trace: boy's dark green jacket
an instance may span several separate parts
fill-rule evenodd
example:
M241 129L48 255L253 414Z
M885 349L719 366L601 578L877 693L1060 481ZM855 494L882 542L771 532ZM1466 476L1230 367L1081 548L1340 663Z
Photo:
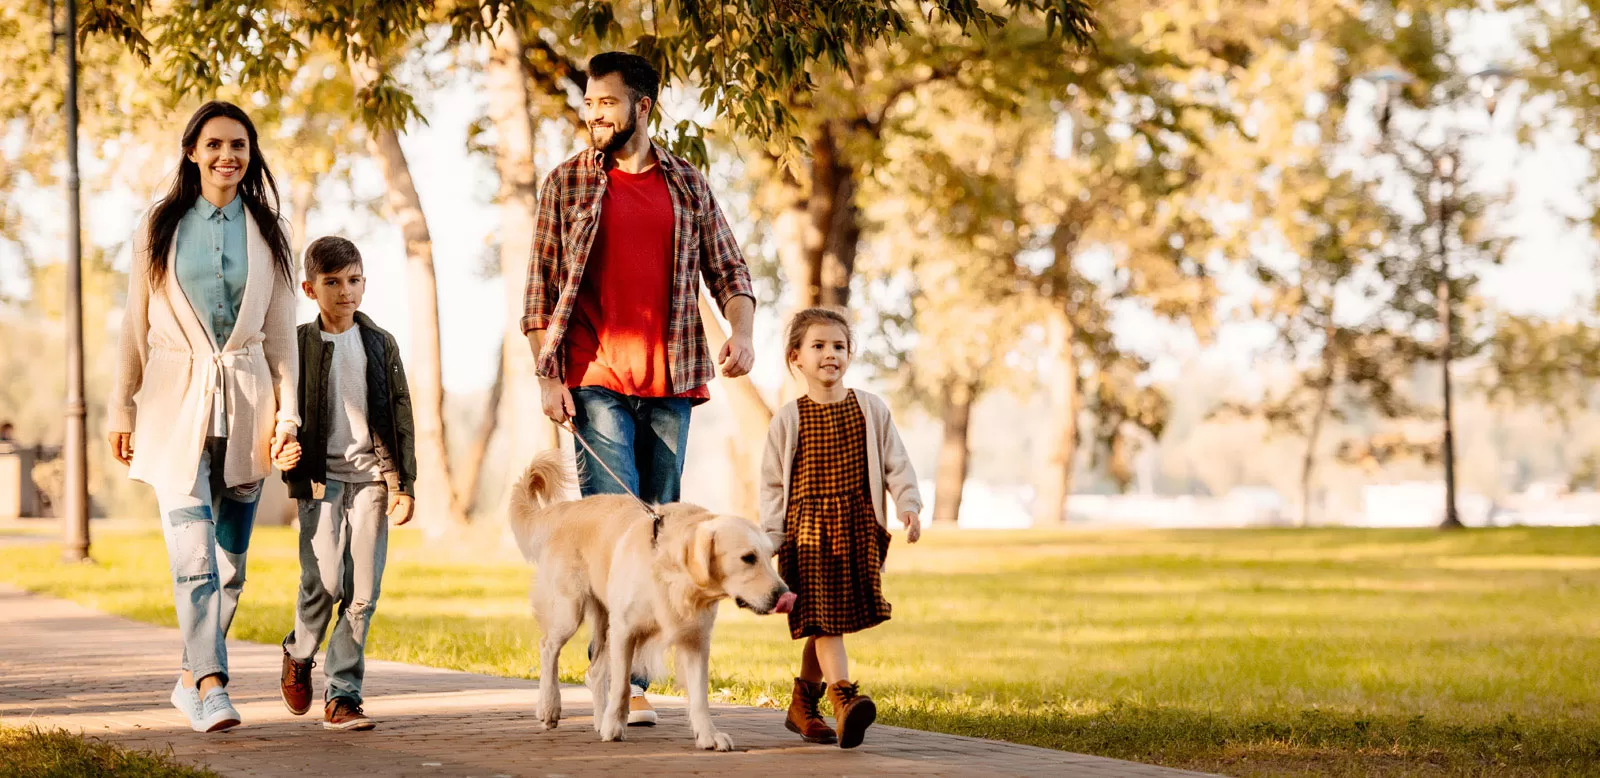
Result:
M373 443L383 476L391 492L412 494L416 473L413 419L410 395L397 343L391 334L375 325L369 317L359 311L354 316L366 354L367 415ZM300 429L301 458L295 467L282 475L294 499L320 499L327 481L327 448L330 418L338 406L328 392L328 379L333 366L334 344L323 341L321 315L315 321L298 326L300 378L298 397L303 423Z

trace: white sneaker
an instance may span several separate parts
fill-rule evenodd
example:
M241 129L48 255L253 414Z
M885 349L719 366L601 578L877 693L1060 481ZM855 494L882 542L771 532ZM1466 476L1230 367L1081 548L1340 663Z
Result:
M646 698L644 688L630 683L631 694L629 703L628 726L653 726L657 724L658 718L657 713Z
M199 713L192 723L192 729L197 732L209 733L225 730L237 726L241 723L241 717L232 704L225 688L218 687L213 689L204 695Z
M185 686L180 675L171 693L170 701L175 708L183 714L188 722L193 726L201 706L201 701L197 689L191 686Z

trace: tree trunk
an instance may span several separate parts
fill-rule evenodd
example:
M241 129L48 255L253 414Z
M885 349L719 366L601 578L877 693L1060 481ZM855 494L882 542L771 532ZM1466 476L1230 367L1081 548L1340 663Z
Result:
M483 466L489 446L498 427L501 402L505 380L505 360L498 363L496 375L484 407L478 428L463 464L461 486L458 492L466 513L471 516L477 508L477 498L482 477Z
M861 232L859 211L854 202L856 183L854 170L845 158L833 123L824 121L808 141L811 159L806 171L809 181L793 182L794 198L791 205L777 216L777 230L780 241L780 259L788 282L795 295L794 306L796 310L817 306L843 308L848 306L850 287Z
M734 477L730 483L730 500L736 513L752 518L759 514L759 475L766 437L774 413L748 376L734 379L719 378L726 397L735 414L738 429L730 444ZM710 351L715 355L728 338L716 316L715 308L708 295L702 293L699 297L699 308Z
M1060 526L1066 523L1067 509L1079 439L1078 416L1078 367L1071 324L1063 314L1053 322L1051 341L1061 360L1061 369L1057 377L1058 384L1052 394L1055 432L1047 438L1043 469L1038 477L1034 510L1034 525L1038 527Z
M1318 399L1307 437L1305 453L1303 459L1300 484L1301 494L1301 509L1298 523L1302 528L1311 525L1311 514L1313 479L1317 448L1327 413L1333 385L1332 362L1331 351L1333 347L1331 342L1324 346L1330 356L1325 356L1325 369L1318 395Z
M778 246L777 251L786 285L792 296L790 308L781 314L779 342L783 343L787 336L787 326L794 313L818 305L820 298L820 263L813 259L820 256L821 235L812 230L812 222L808 213L810 200L802 183L786 176L792 200L775 218L774 228ZM780 386L778 399L781 404L798 397L804 390L804 386L798 377L788 372L786 359L784 379Z
M1445 485L1445 506L1444 516L1439 528L1443 530L1461 529L1465 527L1458 514L1451 369L1454 322L1450 284L1450 262L1448 236L1451 226L1451 211L1454 194L1456 161L1452 155L1437 159L1435 169L1441 176L1438 199L1438 227L1439 273L1436 296L1439 325L1439 347L1442 387L1442 439L1441 443Z
M809 211L814 233L820 236L812 261L816 268L810 272L817 282L819 306L842 309L849 306L850 287L860 236L859 214L854 200L855 188L854 172L845 159L831 123L824 123L812 143L812 191Z
M560 445L555 425L539 412L540 398L533 356L520 326L537 206L537 174L534 157L536 136L527 79L522 66L523 46L519 31L508 23L496 27L487 70L488 112L496 134L495 162L500 181L497 197L500 214L499 249L506 310L501 369L504 375L506 401L502 405L504 427L509 433L508 457L512 469L517 471L538 452Z
M1123 422L1112 432L1105 461L1105 469L1108 477L1116 487L1118 495L1126 495L1135 478L1133 459L1136 455L1136 444L1130 439L1129 422Z
M395 129L372 129L369 136L370 153L381 163L387 186L385 201L389 217L401 226L407 260L408 305L411 316L411 353L407 365L413 405L417 469L417 516L433 530L466 523L466 515L452 489L443 406L442 369L437 292L431 237L416 188Z
M313 177L295 176L289 184L290 200L289 216L291 249L294 256L299 257L303 255L304 249L308 242L307 227L309 213L316 183Z
M728 480L728 499L732 512L759 522L760 489L759 474L761 450L741 431L726 438L726 455L732 475Z
M788 287L793 296L792 311L816 306L819 302L821 285L820 266L821 245L824 237L820 231L815 230L811 212L815 186L796 180L785 173L786 188L789 192L789 203L775 218L775 226L780 264ZM811 178L809 171L815 169L815 162L805 173Z
M935 476L935 496L932 523L953 525L958 521L965 483L969 470L969 427L971 411L979 389L977 382L952 379L946 383L941 401L942 435Z
M849 306L850 290L861 234L860 213L855 203L856 173L846 159L833 123L823 122L807 143L813 157L804 173L809 180L789 182L794 194L791 203L775 219L780 264L794 297L785 322L797 311L818 306L843 309ZM786 402L804 393L804 382L791 374L781 388L780 399Z
M314 177L296 175L288 181L289 200L288 205L289 237L292 254L297 258L302 256L307 240L307 221L315 186ZM259 526L290 526L297 515L297 502L288 496L287 486L282 479L275 476L265 480L258 502L255 521Z
M774 217L774 230L778 245L777 250L779 261L784 274L786 285L793 295L792 308L798 310L814 306L818 301L819 281L811 276L813 267L809 261L810 252L806 244L809 236L809 226L806 216L806 201L796 188L793 202Z

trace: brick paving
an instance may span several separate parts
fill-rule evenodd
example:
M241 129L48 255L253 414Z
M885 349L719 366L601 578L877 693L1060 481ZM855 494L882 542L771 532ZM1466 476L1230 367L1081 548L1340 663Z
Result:
M557 730L544 732L534 717L536 681L495 677L382 661L368 661L366 709L380 724L373 732L323 731L314 716L292 717L277 698L278 650L275 646L230 642L231 695L246 724L232 732L196 735L167 702L179 648L177 631L108 616L68 602L24 593L0 584L0 720L13 727L30 723L101 737L125 746L165 752L228 776L259 778L345 775L575 778L606 775L693 776L777 775L1002 776L1064 776L1088 778L1154 778L1201 774L1033 747L883 726L870 729L866 745L852 751L804 744L784 729L780 711L719 705L713 711L719 728L731 735L737 750L727 754L695 750L681 697L652 697L662 716L656 728L630 728L623 743L601 743L592 727L592 704L584 687L563 687L564 720Z

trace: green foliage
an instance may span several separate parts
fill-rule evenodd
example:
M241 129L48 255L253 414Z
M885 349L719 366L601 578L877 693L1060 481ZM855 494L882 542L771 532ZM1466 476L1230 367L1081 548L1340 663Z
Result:
M1575 216L1600 235L1600 162L1594 153L1600 146L1600 64L1593 54L1600 45L1600 33L1593 22L1600 14L1600 4L1587 0L1551 4L1526 0L1501 0L1498 5L1527 18L1520 42L1529 55L1530 66L1516 73L1529 86L1529 95L1553 99L1556 108L1572 118L1578 140L1589 153L1589 182L1582 193L1583 211ZM1567 117L1552 113L1557 122Z
M1590 324L1573 318L1552 320L1528 316L1502 315L1496 323L1490 350L1489 392L1503 401L1518 401L1543 407L1564 419L1579 410L1590 407L1593 389L1600 376L1600 331Z
M893 326L916 335L899 341L916 345L878 360L910 366L898 374L909 399L937 402L951 383L1057 392L1061 381L1081 382L1094 423L1096 457L1125 473L1135 429L1160 434L1168 403L1140 374L1147 368L1141 358L1120 348L1112 332L1113 310L1130 303L1191 326L1205 339L1212 329L1213 255L1229 249L1207 217L1216 192L1204 182L1237 169L1211 145L1241 132L1226 93L1214 88L1218 74L1233 75L1274 43L1254 27L1230 26L1194 7L1123 5L1104 8L1092 50L1065 52L1033 26L1013 25L989 38L949 42L930 32L869 63L887 74L909 74L891 95L914 89L916 109L877 113L818 100L818 116L857 115L852 160L869 180L862 197L878 202L869 210L886 256L869 266L877 273L903 273L915 289L910 307L886 317ZM1062 318L1069 324L1071 357L1050 353L1038 325ZM1065 361L1063 374L1029 385L1037 371L1026 368L1043 350ZM1085 273L1086 256L1110 256L1113 270Z
M1094 21L1087 5L1077 0L1008 0L1004 13L990 10L975 0L938 0L918 5L872 0L847 0L821 4L784 0L745 0L725 3L696 0L665 0L649 4L653 25L640 24L637 34L618 22L611 2L584 3L574 18L578 28L592 28L601 42L633 39L632 48L658 64L663 73L702 87L702 104L725 116L744 136L763 140L776 151L790 150L802 125L790 100L815 88L814 75L828 72L853 73L862 56L886 42L901 40L923 25L952 28L957 34L979 40L1004 27L1015 17L1044 18L1050 38L1076 45L1087 45Z
M1272 323L1280 338L1271 354L1294 363L1299 380L1246 403L1225 403L1217 417L1249 415L1269 421L1269 431L1307 438L1306 490L1311 488L1311 467L1325 419L1341 420L1350 414L1373 413L1391 423L1366 438L1335 442L1341 460L1373 468L1402 458L1438 459L1437 431L1430 427L1424 440L1405 428L1408 422L1435 418L1436 399L1415 400L1410 388L1416 366L1439 362L1439 289L1447 263L1455 333L1450 344L1453 357L1472 357L1491 347L1496 353L1492 366L1531 374L1488 378L1505 393L1528 391L1542 368L1512 359L1493 312L1475 289L1482 273L1502 260L1510 243L1492 228L1504 197L1476 189L1465 157L1463 115L1490 107L1463 88L1468 83L1448 16L1483 12L1469 5L1449 2L1360 6L1310 5L1295 25L1300 41L1293 56L1260 63L1264 106L1252 144L1237 149L1259 173L1235 190L1238 201L1249 206L1254 222L1245 228L1251 268L1263 290L1249 316ZM1351 86L1377 68L1397 69L1410 76L1391 106L1379 103L1379 142L1357 151L1372 162L1351 169L1339 156L1352 148L1348 125L1367 121L1348 114Z
M709 3L693 0L617 3L601 0L549 4L503 0L360 0L304 0L257 4L241 14L235 5L219 2L180 3L158 6L148 0L99 0L86 9L93 24L84 31L115 39L155 67L160 81L176 95L192 95L229 83L275 96L285 89L313 41L323 41L355 63L383 63L398 58L430 24L446 26L451 44L482 40L495 24L507 19L534 18L555 30L560 38L582 38L633 49L658 64L667 79L677 78L701 88L703 104L726 116L746 136L790 142L795 123L780 96L809 88L812 68L847 68L853 53L907 33L909 7L862 0L816 4L779 0ZM1046 21L1051 37L1086 44L1094 22L1082 0L1008 0L1005 14L971 0L938 0L924 8L928 20L952 26L966 34L980 35L1005 25L1012 14L1037 13ZM410 92L382 76L364 87L355 104L362 118L372 126L399 127L420 114ZM684 130L677 137L682 145L703 150L701 133Z

